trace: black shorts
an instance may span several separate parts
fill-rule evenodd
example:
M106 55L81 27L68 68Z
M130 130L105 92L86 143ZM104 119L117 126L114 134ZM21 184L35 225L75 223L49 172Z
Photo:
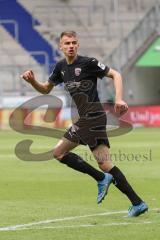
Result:
M110 147L109 141L108 139L106 129L106 118L105 118L102 116L101 115L98 119L97 118L82 118L76 123L71 126L64 135L65 138L72 142L74 142L78 144L87 145L88 145L92 152L98 145L102 144L106 145L109 149Z

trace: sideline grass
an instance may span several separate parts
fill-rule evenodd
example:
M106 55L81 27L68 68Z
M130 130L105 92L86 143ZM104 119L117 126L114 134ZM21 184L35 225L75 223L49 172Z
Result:
M54 160L45 162L25 162L18 159L14 153L14 148L17 142L27 137L11 131L5 131L1 130L0 135L0 211L1 215L0 222L0 227L40 221L50 219L101 213L115 211L127 210L130 204L127 198L120 193L114 186L111 186L108 196L99 207L96 203L97 188L95 182L86 175L74 171L60 164ZM126 240L132 239L141 240L148 240L150 239L159 240L160 232L160 210L155 210L136 218L129 219L124 217L124 213L118 214L80 218L57 222L33 226L27 229L22 229L18 231L0 231L0 240L37 240L63 240L71 240L75 239L80 240L97 240L112 239L117 240L121 239ZM144 199L148 204L151 209L156 208L160 209L160 193L159 188L160 176L159 172L160 166L160 143L159 139L160 135L160 128L154 129L147 129L135 129L127 135L110 139L111 147L111 152L113 160L123 171L136 190ZM32 151L36 153L42 152L50 150L57 141L56 139L41 137L27 136L34 141ZM93 165L97 166L90 153L87 147L81 146L74 150Z

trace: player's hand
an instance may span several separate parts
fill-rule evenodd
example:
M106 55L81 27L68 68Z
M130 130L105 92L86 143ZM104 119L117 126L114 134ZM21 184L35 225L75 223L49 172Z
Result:
M115 113L119 116L121 116L125 114L128 110L128 106L126 102L122 100L120 101L115 102L115 107L114 105Z
M29 71L25 71L21 76L21 78L22 78L26 81L30 83L34 82L35 81L35 77L33 71L31 70L27 70Z

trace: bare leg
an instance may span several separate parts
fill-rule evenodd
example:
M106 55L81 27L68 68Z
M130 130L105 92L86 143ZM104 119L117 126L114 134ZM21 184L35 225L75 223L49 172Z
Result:
M102 145L98 145L92 152L98 164L100 169L105 172L109 172L113 167L114 166L110 158L108 147L106 145L100 144Z
M66 154L73 149L78 146L78 144L70 141L67 139L63 137L60 141L59 139L59 141L55 147L53 151L53 154L54 158L58 159L56 160L61 160L65 154Z

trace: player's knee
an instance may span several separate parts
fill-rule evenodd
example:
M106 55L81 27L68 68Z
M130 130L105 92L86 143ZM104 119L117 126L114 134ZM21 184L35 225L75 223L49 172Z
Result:
M111 160L110 159L109 155L105 153L98 152L97 151L95 155L94 153L94 155L97 161L99 168L103 171L109 171L111 169L113 165Z
M108 163L106 158L96 158L98 164L100 168L104 168L102 167Z
M53 157L58 160L60 161L64 155L60 149L55 148L53 151Z

